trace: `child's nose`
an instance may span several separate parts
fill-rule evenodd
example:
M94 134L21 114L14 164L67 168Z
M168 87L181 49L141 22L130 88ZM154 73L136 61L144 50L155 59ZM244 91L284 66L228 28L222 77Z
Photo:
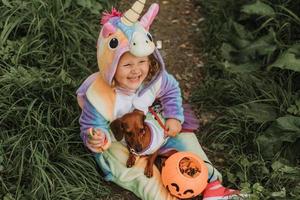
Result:
M138 73L139 72L139 68L138 65L134 65L131 70L131 73Z

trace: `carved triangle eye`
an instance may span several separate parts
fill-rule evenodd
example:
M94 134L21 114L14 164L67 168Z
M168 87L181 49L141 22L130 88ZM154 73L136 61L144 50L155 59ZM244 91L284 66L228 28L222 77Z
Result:
M179 192L179 187L176 183L172 183L171 186L175 187L176 191Z

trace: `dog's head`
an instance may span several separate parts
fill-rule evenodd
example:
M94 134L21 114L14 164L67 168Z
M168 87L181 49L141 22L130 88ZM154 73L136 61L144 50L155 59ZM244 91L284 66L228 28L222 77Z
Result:
M133 148L136 152L139 152L146 148L149 145L144 141L150 136L145 133L148 131L148 127L145 124L145 117L146 117L142 111L135 109L133 112L125 114L124 116L113 121L110 125L110 127L117 141L121 141L125 136L125 140L129 148Z

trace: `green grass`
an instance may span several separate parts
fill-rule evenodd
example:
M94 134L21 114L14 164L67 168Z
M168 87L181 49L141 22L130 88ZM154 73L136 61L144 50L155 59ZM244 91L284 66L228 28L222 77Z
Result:
M206 77L204 82L199 84L198 90L193 93L192 101L203 114L214 116L206 126L202 127L199 138L214 154L216 163L220 167L227 185L233 186L252 194L251 199L300 199L300 192L300 170L299 166L300 160L299 148L300 138L300 89L299 85L300 75L300 61L298 56L300 53L294 45L300 43L299 32L299 14L300 9L296 1L238 1L198 0L203 9L205 20L201 25L202 37L201 46L206 57L205 71ZM218 163L220 157L222 162Z
M96 54L96 41L100 27L99 20L101 11L109 7L114 1L97 0L81 1L59 0L47 1L43 0L23 1L14 0L0 2L0 113L0 199L89 199L106 198L113 193L95 167L96 165L92 157L83 146L79 134L79 127L78 120L80 112L76 100L75 92L83 79L97 69ZM97 5L96 8L90 5Z
M287 110L294 102L292 86L292 73L287 80L285 76L279 77L270 77L266 78L265 74L257 75L234 76L229 79L217 79L208 77L205 81L194 94L192 101L196 104L203 113L214 113L215 119L203 128L199 134L199 138L202 143L213 151L216 161L220 158L224 159L220 166L225 179L225 183L242 189L253 194L253 199L265 199L270 198L283 188L288 189L282 198L290 198L300 196L299 191L300 169L298 165L299 161L298 147L299 143L287 144L280 149L280 151L270 158L265 158L262 153L262 150L258 144L257 138L264 134L273 121L279 117L288 114ZM279 85L274 79L286 83L286 87Z

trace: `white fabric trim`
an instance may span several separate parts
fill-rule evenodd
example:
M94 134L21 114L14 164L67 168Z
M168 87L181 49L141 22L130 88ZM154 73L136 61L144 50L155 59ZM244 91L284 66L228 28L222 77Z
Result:
M116 99L114 113L114 119L122 117L125 114L133 111L134 109L133 105L133 101L136 96L136 94L132 94L130 95L122 93L122 91L116 90Z
M142 110L144 113L146 115L148 111L148 107L152 105L156 98L161 86L162 81L162 77L161 77L155 82L156 83L149 88L148 88L146 92L142 95L140 97L136 96L133 102L133 106L137 109Z
M169 137L165 137L163 128L162 128L154 118L154 117L149 111L146 116L146 118L145 123L149 126L151 133L151 142L149 147L144 151L136 154L141 155L148 155L152 154L158 150L161 146L167 142L168 138ZM164 123L164 120L161 119L163 123Z

